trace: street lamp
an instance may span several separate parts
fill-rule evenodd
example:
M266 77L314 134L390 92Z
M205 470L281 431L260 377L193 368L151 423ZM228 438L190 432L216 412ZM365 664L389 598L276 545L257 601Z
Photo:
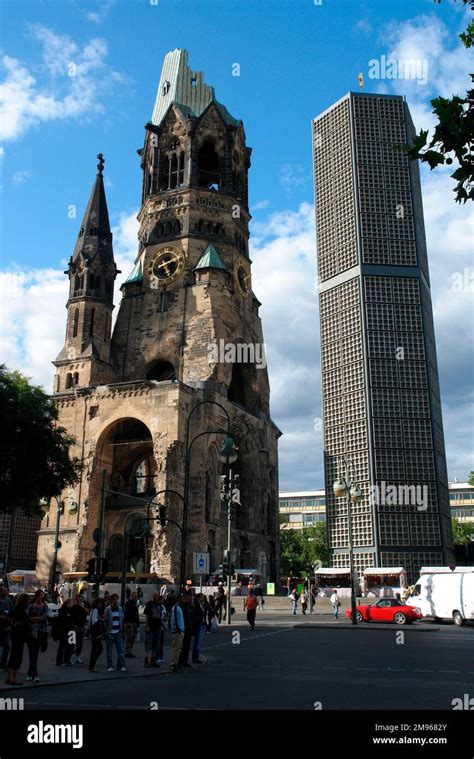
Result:
M228 463L233 463L237 457L230 432L230 418L228 412L220 403L210 400L205 400L199 402L192 407L188 416L186 428L185 453L184 505L183 512L182 541L180 579L180 591L184 589L186 578L187 531L190 472L190 464L192 447L195 442L204 435L213 434L225 434L225 438L223 447L219 454L219 460ZM208 430L198 433L190 442L190 426L192 415L198 408L205 404L211 404L220 408L225 413L227 424L227 429Z
M60 520L61 516L64 512L64 501L60 501L58 497L54 496L54 501L55 499L57 504L55 529L54 538L54 549L50 575L50 593L52 594L54 590L56 570L58 551L60 546L59 543L59 538ZM64 498L72 500L71 511L77 508L77 504L72 496L67 496Z
M360 503L362 496L362 492L360 486L356 483L350 481L349 468L352 464L343 457L342 462L344 463L346 471L346 476L337 478L333 484L333 492L336 497L342 497L347 496L348 510L348 530L349 546L351 593L351 621L353 625L357 625L357 616L355 586L355 580L354 557L352 527L352 504Z
M234 508L233 504L240 504L239 479L239 475L233 475L230 465L236 461L237 457L237 452L232 437L227 435L221 450L218 455L219 460L228 467L227 481L223 496L227 504L227 522L228 526L227 535L227 547L226 551L228 567L227 580L227 608L226 619L227 625L231 625L231 586L232 544L232 523L234 516Z

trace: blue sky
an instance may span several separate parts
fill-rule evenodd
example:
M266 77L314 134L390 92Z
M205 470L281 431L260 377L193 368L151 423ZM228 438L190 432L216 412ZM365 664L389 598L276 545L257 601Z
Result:
M349 90L358 88L358 73L363 72L366 90L406 93L417 126L431 126L429 99L437 94L462 93L467 84L468 55L455 40L468 15L460 2L423 0L389 2L336 0L244 0L160 0L156 6L147 0L36 0L32 2L6 0L2 5L0 105L4 111L2 148L1 263L8 306L3 315L2 356L9 366L19 368L49 388L53 372L49 363L61 346L64 330L66 287L62 272L71 252L94 176L97 152L105 154L108 202L120 267L131 267L135 243L134 215L139 205L141 182L137 149L143 144L144 125L150 117L164 54L175 47L188 48L190 67L205 71L205 79L234 116L244 120L248 143L253 149L250 191L253 226L254 287L263 304L262 315L268 350L274 417L285 433L281 446L281 483L284 488L301 489L322 485L322 437L313 420L321 414L311 169L310 120ZM448 174L423 172L423 186L438 341L450 474L464 479L472 458L472 369L461 342L472 346L472 294L469 281L472 254L470 209L455 206ZM392 54L420 57L429 61L429 81L421 87L416 81L370 81L369 60ZM457 296L448 282L468 266L466 290ZM449 338L453 323L461 324L460 344ZM294 381L302 383L308 393L291 392ZM67 216L70 205L77 206L77 219ZM240 77L231 75L234 63L240 64Z

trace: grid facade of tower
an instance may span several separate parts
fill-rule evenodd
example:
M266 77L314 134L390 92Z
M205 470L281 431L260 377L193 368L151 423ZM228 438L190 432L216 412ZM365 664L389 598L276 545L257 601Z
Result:
M355 565L359 572L371 566L404 566L412 579L422 565L442 565L453 557L443 429L421 197L418 169L397 146L406 143L415 131L403 97L351 93L313 121L314 172L320 302L320 326L328 532L332 566L348 566L347 502L332 495L332 481L342 473L340 459L344 455L353 465L353 475L363 490L362 501L352 507Z

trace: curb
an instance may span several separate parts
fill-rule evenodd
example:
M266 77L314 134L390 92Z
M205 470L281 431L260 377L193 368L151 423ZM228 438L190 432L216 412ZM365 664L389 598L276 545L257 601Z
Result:
M421 633L438 632L441 628L432 626L426 627L414 627L410 625L394 625L371 623L370 628L375 629L379 631L383 630L388 632L399 631L407 631L414 632L415 630ZM293 629L309 628L320 627L318 628L343 630L356 629L368 629L369 625L360 623L354 625L347 623L342 625L335 623L325 623L309 622L293 625Z
M27 683L25 680L25 685L19 687L9 686L3 683L0 686L0 692L12 692L16 691L25 693L29 693L39 688L55 687L65 685L70 685L88 683L92 683L102 681L109 681L134 679L146 677L161 676L168 675L181 674L183 672L175 673L168 669L157 672L147 673L143 672L139 674L124 674L119 672L113 673L105 673L95 678L82 679L78 680L48 681L37 683ZM203 657L203 666L209 665L209 659Z

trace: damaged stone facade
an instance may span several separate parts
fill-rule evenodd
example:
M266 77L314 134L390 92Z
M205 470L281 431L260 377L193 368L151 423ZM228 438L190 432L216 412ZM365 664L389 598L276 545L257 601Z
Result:
M263 345L259 303L252 290L248 240L247 177L250 161L243 125L215 100L213 88L204 84L201 72L189 70L186 51L176 50L166 56L151 123L147 123L144 146L139 151L143 176L138 252L133 271L121 287L122 298L112 333L113 286L117 274L102 177L103 161L100 156L96 180L67 273L71 282L65 345L55 362L57 369L54 391L62 425L76 438L74 452L85 464L81 480L65 501L65 512L61 518L58 563L63 572L82 571L93 554L93 532L98 526L104 471L108 488L121 494L106 496L104 552L111 572L121 572L124 530L137 531L147 514L146 504L165 489L183 493L186 429L190 412L196 404L207 400L191 416L190 440L203 431L226 430L226 415L215 403L226 408L239 457L231 469L240 475L241 501L233 527L234 565L258 570L264 581L278 581L278 430L269 416L269 386L266 366L254 362L234 363L210 358L210 347L217 343ZM220 478L224 471L218 457L224 435L215 433L200 436L191 447L188 512L187 575L192 580L192 552L209 551L212 571L222 562L227 540L227 515L220 503ZM181 534L171 522L163 528L153 521L151 540L133 543L128 569L156 574L160 581L177 582L179 575ZM52 506L43 521L38 550L38 576L48 578L53 550L55 510ZM182 523L183 505L178 496L161 494L154 501L166 504L169 519ZM76 512L67 510L73 499L79 504Z

